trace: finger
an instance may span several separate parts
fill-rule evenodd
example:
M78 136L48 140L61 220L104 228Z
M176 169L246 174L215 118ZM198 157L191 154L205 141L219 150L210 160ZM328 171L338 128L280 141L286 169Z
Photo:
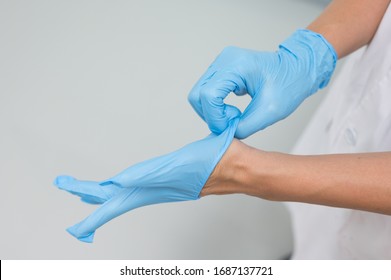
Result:
M168 188L164 189L146 188L124 188L121 192L105 203L89 216L79 223L67 229L69 233L81 241L85 242L92 243L95 231L104 224L124 213L134 209L140 207L152 204L170 202L183 200L183 198L177 194L177 191Z
M203 85L207 83L207 82L215 73L212 66L211 65L208 69L201 77L193 87L188 95L188 100L191 105L198 115L205 121L200 98L200 89Z
M229 121L241 115L240 110L234 106L224 104L224 99L232 92L241 92L245 91L245 86L243 80L237 75L231 72L217 72L208 82L201 87L200 94L202 109L205 119L210 129L214 133L219 134L227 128Z
M109 185L102 186L100 183L92 181L84 181L78 180L70 176L62 175L64 176L59 176L55 179L54 184L60 189L68 191L70 193L81 197L82 201L93 204L99 204L103 203L115 195L122 188L113 184Z
M243 139L248 137L258 131L262 130L276 122L280 117L280 111L279 105L274 102L272 96L273 93L269 94L270 89L263 89L261 94L254 96L250 103L245 110L241 116L235 135L235 137L239 139Z

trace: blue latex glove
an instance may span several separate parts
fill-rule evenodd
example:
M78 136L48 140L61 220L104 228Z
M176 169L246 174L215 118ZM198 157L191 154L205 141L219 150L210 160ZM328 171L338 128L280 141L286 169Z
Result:
M53 183L60 188L80 197L84 202L103 205L81 222L66 230L81 241L92 242L96 229L112 219L126 212L139 207L152 204L198 199L204 185L217 164L231 143L238 123L238 118L231 121L227 129L219 135L212 134L201 140L192 143L172 153L142 162L132 166L115 176L102 182L81 181L69 176L58 176Z
M333 48L321 35L308 30L298 30L284 42L280 45L277 52L261 52L232 47L228 47L223 50L192 89L188 97L192 106L198 114L208 125L212 132L219 134L227 127L229 120L240 116L240 121L235 136L240 139L244 138L288 116L309 96L319 89L326 86L334 70L337 59L337 56ZM224 99L232 92L238 95L249 94L252 99L250 103L242 114L238 108L224 103Z

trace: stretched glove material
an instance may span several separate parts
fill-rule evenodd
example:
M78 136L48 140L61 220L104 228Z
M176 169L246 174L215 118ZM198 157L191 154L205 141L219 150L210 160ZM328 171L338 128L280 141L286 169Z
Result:
M321 35L308 30L299 30L280 45L278 52L261 52L232 47L225 48L195 85L188 96L189 101L197 113L208 125L211 131L217 134L223 132L232 118L241 117L235 136L240 139L244 138L288 116L309 96L327 85L335 67L337 56L333 48ZM250 94L252 100L242 114L238 108L224 103L224 99L232 92L238 95Z
M175 152L133 165L110 179L100 182L78 180L69 176L58 176L53 183L58 187L80 197L82 201L93 204L102 204L95 212L79 223L66 230L81 241L92 243L95 230L112 219L130 210L147 205L159 203L192 200L197 200L204 185L217 164L231 143L238 123L238 118L230 122L226 130L219 135L212 134L203 139L185 146Z

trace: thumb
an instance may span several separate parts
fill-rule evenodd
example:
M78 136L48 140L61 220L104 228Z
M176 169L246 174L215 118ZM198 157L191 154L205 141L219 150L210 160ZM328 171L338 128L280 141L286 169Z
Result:
M244 139L257 132L264 129L274 123L276 120L278 112L278 109L276 105L272 100L268 100L270 95L264 91L262 95L255 95L250 103L241 116L235 135L236 139Z

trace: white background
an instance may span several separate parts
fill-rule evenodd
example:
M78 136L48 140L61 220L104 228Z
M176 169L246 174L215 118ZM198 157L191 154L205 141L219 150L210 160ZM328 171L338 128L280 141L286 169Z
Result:
M298 28L303 28L321 12L325 1L297 0L264 1L260 0L201 0L71 1L10 1L0 0L0 176L1 180L0 207L0 259L276 259L288 255L292 249L292 239L288 214L283 205L251 197L237 196L210 197L194 202L158 205L137 209L114 220L98 230L93 245L81 243L65 232L65 228L79 221L93 211L94 207L80 202L77 198L56 189L51 183L57 175L68 174L84 180L100 180L108 178L134 163L172 151L209 133L207 127L198 117L187 102L187 95L193 85L221 50L229 44L257 50L275 50L282 41ZM301 108L288 119L249 138L246 142L261 149L288 152L311 116L324 93L319 93L305 102ZM248 98L229 98L242 109Z
M21 279L42 280L50 280L54 278L59 280L78 279L93 279L97 280L116 279L133 279L137 280L150 279L175 279L179 280L202 279L215 280L219 279L232 280L241 279L245 280L262 279L274 280L272 279L285 280L297 279L304 280L327 280L337 278L362 280L367 279L390 280L390 261L384 260L376 261L366 260L346 260L342 261L332 260L327 261L313 260L301 261L261 260L168 260L130 261L118 260L67 260L43 261L39 260L19 261L3 261L1 273L2 280L17 280ZM203 269L205 274L174 276L149 276L143 275L139 276L129 275L121 275L120 270L126 267L130 269L164 269L173 269L177 266L181 273L185 273L185 269ZM250 268L247 276L245 267L262 267L271 268L272 275L261 275L264 269ZM238 267L233 276L234 268L230 269L231 275L220 275L220 271L226 272L228 267ZM214 275L216 266L219 275Z

